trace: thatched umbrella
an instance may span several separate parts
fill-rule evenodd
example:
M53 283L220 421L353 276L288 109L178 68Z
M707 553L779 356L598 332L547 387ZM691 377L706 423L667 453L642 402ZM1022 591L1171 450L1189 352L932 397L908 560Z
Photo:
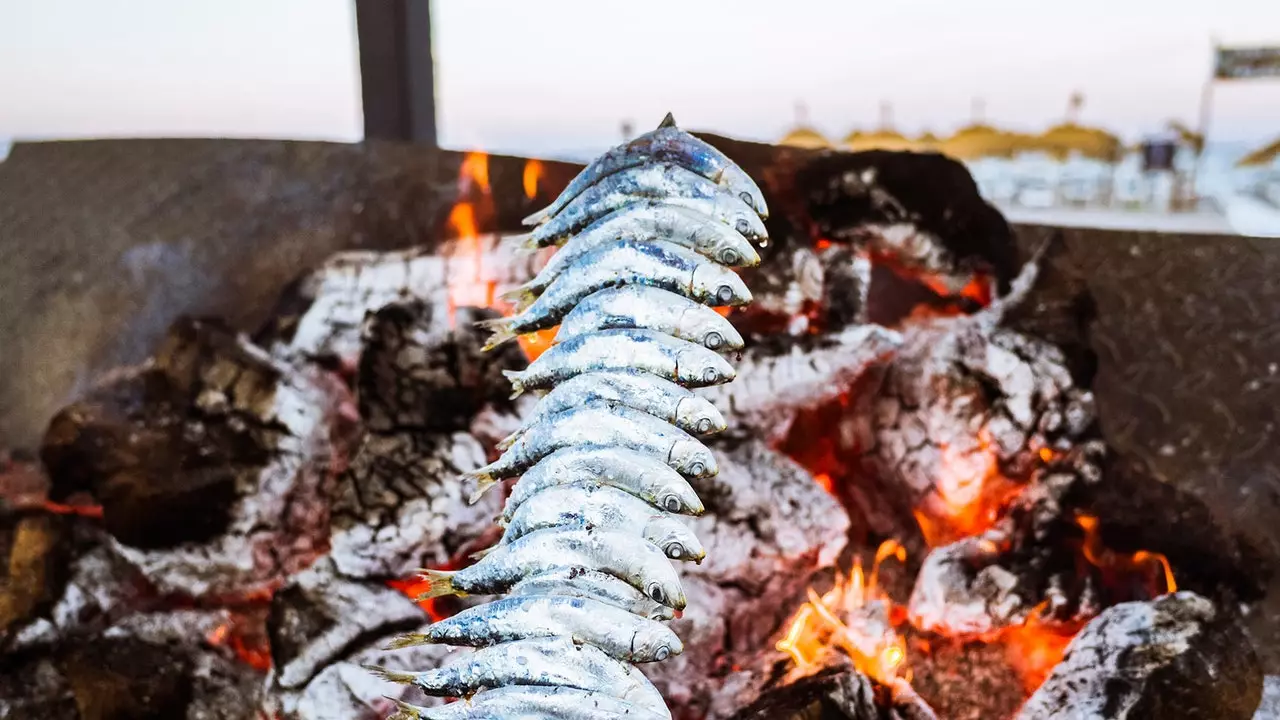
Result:
M1274 162L1277 157L1280 157L1280 138L1267 145L1251 152L1242 158L1236 163L1236 167L1261 167L1266 166Z
M970 161L985 157L1010 157L1020 150L1025 149L1027 144L1025 137L1015 133L1003 131L988 125L974 124L960 129L949 138L936 142L936 149L944 154L962 161Z
M816 130L810 127L802 125L793 129L779 141L780 145L810 149L823 149L832 147L831 142L824 136Z
M1120 139L1105 130L1077 125L1073 123L1066 123L1052 127L1041 135L1030 139L1033 148L1047 153L1059 159L1064 159L1074 153L1104 162L1111 163L1117 162L1123 157L1124 147Z
M918 151L926 149L920 142L911 139L895 131L884 129L867 133L855 131L846 136L843 142L844 148L850 151L882 150L899 151Z

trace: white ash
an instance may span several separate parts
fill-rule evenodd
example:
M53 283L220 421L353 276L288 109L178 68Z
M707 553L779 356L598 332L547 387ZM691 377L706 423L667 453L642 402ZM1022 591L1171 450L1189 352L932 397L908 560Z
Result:
M535 275L543 261L539 255L518 252L501 236L488 234L474 239L474 249L453 243L429 250L421 247L389 252L355 251L336 254L300 282L290 303L305 307L296 318L289 318L290 329L273 329L274 342L269 346L272 354L289 359L335 357L352 364L361 350L361 328L366 314L393 302L411 299L427 300L439 315L440 326L449 326L450 293L460 283L482 287L492 283L497 293L527 280Z
M748 352L738 366L735 382L726 385L700 389L698 393L712 402L724 412L732 433L745 432L773 440L784 437L797 413L840 397L867 371L893 353L903 340L899 333L872 325L850 327L824 340L822 345L806 350L795 344L782 355L771 355L760 352Z

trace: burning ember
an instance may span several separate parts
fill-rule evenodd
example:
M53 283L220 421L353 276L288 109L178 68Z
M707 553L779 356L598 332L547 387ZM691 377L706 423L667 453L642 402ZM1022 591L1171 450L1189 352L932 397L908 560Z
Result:
M881 563L890 556L905 562L905 549L894 540L887 540L878 547L871 573L864 575L860 556L855 558L853 568L847 580L838 577L835 586L822 596L809 588L809 601L798 610L782 640L777 643L777 649L790 654L799 671L807 671L813 667L824 650L832 647L839 648L851 658L858 670L887 686L901 676L906 655L905 640L893 629L900 615L889 598L878 586L878 573Z
M1051 623L1044 620L1042 615L1047 608L1047 603L1042 603L1030 615L1025 623L1004 630L998 639L1004 643L1009 662L1018 671L1027 694L1032 693L1041 686L1053 668L1061 662L1067 646L1082 627L1084 623Z

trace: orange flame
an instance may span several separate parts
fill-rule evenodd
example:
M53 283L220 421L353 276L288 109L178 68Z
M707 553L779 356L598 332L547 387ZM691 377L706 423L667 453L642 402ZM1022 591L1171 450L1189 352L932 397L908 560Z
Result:
M459 171L459 195L467 194L473 186L481 193L485 195L490 195L489 168L488 155L482 152L469 152L464 158Z
M550 328L519 336L517 340L530 362L536 359L551 346L560 326Z
M537 195L538 185L544 173L544 169L543 165L540 161L531 159L526 162L523 171L523 185L525 196L532 201Z
M1046 601L1035 608L1023 624L1007 628L1000 633L1000 640L1005 644L1006 654L1010 662L1020 675L1025 690L1029 695L1039 688L1050 673L1062 660L1067 647L1083 623L1072 623L1054 626L1044 621L1042 615L1048 605Z
M1126 574L1137 572L1149 572L1156 565L1162 570L1165 593L1177 592L1177 584L1170 564L1163 554L1146 551L1139 551L1128 555L1116 552L1106 547L1102 541L1097 517L1081 514L1075 517L1077 523L1085 533L1085 539L1082 545L1082 553L1088 562L1104 571Z
M892 627L892 601L878 589L877 577L881 562L891 556L905 561L905 549L894 540L886 540L878 549L870 576L864 575L860 557L856 557L848 581L837 580L836 586L820 597L811 587L808 591L808 602L800 607L776 648L790 655L799 670L809 670L827 647L837 647L848 655L861 672L886 685L900 676L906 656L905 641Z

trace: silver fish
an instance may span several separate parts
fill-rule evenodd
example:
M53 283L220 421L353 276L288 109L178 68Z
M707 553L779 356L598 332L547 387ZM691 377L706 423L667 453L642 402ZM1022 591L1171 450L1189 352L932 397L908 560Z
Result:
M638 669L617 660L589 644L576 644L569 638L547 638L510 642L479 649L442 668L420 672L399 672L371 666L366 668L387 681L413 685L429 696L448 697L468 697L485 688L513 685L565 686L602 693L656 710L666 706L660 694Z
M575 376L588 372L629 370L649 373L694 388L720 384L733 380L736 371L719 355L701 346L652 330L616 329L575 336L553 346L544 352L523 371L502 371L513 385L513 398L528 390L548 389Z
M642 706L597 692L562 686L513 685L485 690L469 698L456 701L440 707L428 708L393 699L399 711L386 720L549 720L616 720L623 717L632 720L668 720L670 716Z
M666 241L689 249L722 265L730 267L754 267L761 261L758 253L744 237L733 229L719 223L709 223L704 215L684 207L655 202L627 205L602 218L569 239L551 258L535 277L504 296L521 307L525 306L577 259L605 243L621 240L639 242Z
M606 401L593 401L548 418L525 431L496 461L463 475L474 480L499 479L519 475L548 455L560 449L577 445L603 445L627 448L650 454L663 459L673 468L689 477L702 477L715 474L719 469L710 451L700 442L684 431L651 415L619 404Z
M664 554L653 545L632 533L608 530L570 530L551 528L533 532L496 550L474 565L455 571L423 569L420 576L428 582L428 589L418 600L449 595L488 594L502 592L523 578L557 568L579 565L596 568L625 580L657 602L678 610L683 609L686 601L676 572Z
M609 175L628 168L654 163L672 163L688 169L723 186L749 206L762 218L767 218L769 213L764 197L756 183L739 167L711 145L676 127L674 119L669 112L659 127L607 152L595 160L577 175L548 207L525 218L524 225L536 225L546 221L559 212L586 189Z
M517 431L500 441L497 446L499 450L504 450L529 428L552 416L595 400L612 401L647 413L672 424L692 434L705 435L722 431L727 427L726 421L713 404L680 385L649 373L629 371L591 372L575 376L558 385L539 400L532 413Z
M707 219L729 225L749 240L761 244L768 241L767 231L759 215L747 204L715 183L689 170L673 164L655 164L629 168L610 175L578 195L553 217L532 230L528 242L540 245L556 244L587 227L593 222L623 206L647 199L660 199L672 204L685 206L697 210L709 210Z
M530 532L550 527L577 527L606 529L637 533L656 546L670 559L699 562L705 557L705 550L691 530L673 516L622 490L591 481L545 489L531 498L514 513L498 543L482 552L487 555L496 548L514 541Z
M395 638L386 649L396 649L425 644L441 644L480 647L513 641L544 637L567 636L580 643L590 643L617 659L634 663L658 662L684 651L679 638L665 625L602 602L579 597L536 596L517 596L504 598L465 610L453 616L433 623L424 632L404 634Z
M673 513L695 515L703 513L703 504L685 478L659 458L625 448L588 446L560 450L545 458L527 472L513 488L505 504L501 518L507 524L524 502L545 489L584 481L593 481L626 491L655 506ZM473 503L486 488L482 488L472 498Z
M676 615L672 609L653 601L637 589L619 578L595 570L579 567L557 569L525 578L508 589L508 596L539 596L586 597L610 604L637 615L655 620L671 620Z
M718 465L707 447L683 431L646 414L615 403L594 401L581 407L556 415L520 434L495 462L461 475L462 479L476 483L473 498L478 498L491 486L504 479L527 473L543 460L559 451L574 447L608 447L629 450L664 463L679 474L693 478L704 477L718 473Z
M751 301L751 293L736 273L672 243L657 241L644 243L623 240L607 243L583 255L571 266L573 271L564 273L527 307L514 316L483 321L477 325L495 331L484 348L493 348L519 335L555 326L586 297L605 288L632 285L648 285L679 293L704 304L720 306L740 306Z
M718 353L742 349L745 341L732 324L715 310L680 295L660 288L641 285L630 285L599 291L585 298L562 320L554 342L560 342L574 336L605 329L628 328L656 330L706 347Z

